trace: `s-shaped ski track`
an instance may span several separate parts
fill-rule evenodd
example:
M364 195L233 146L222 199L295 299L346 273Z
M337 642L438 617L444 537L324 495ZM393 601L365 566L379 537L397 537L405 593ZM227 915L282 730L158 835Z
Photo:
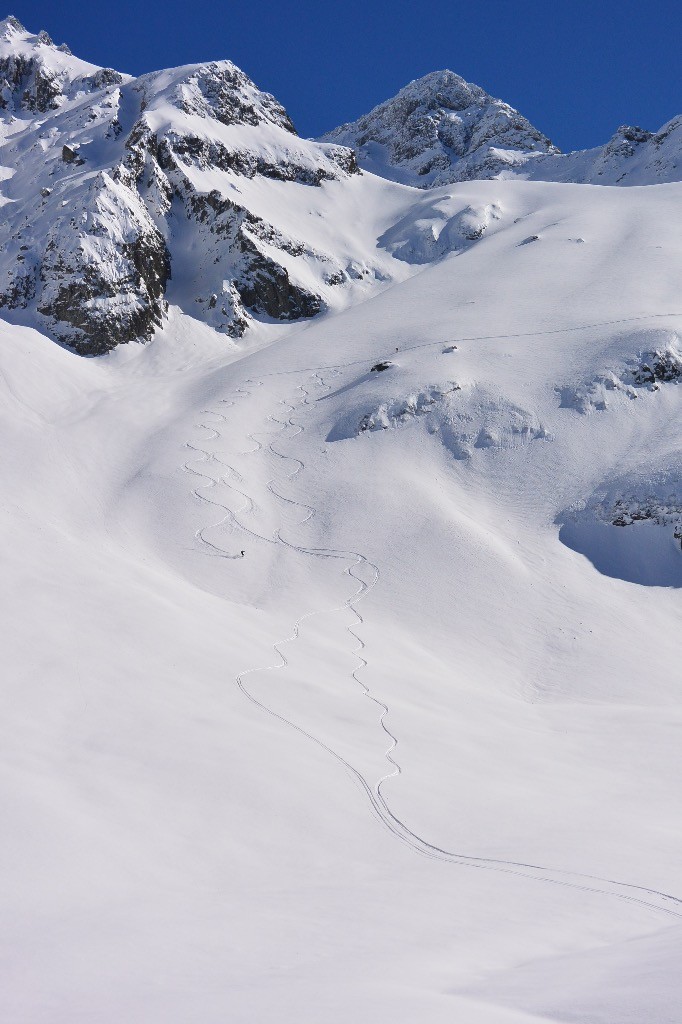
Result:
M226 514L221 523L229 518L235 527L270 543L283 545L306 556L351 561L343 571L360 585L347 600L331 609L314 610L299 617L295 622L290 635L274 644L273 648L279 660L277 664L248 669L236 675L236 684L243 695L257 708L316 745L342 765L366 796L372 811L382 826L414 852L427 857L463 866L524 877L597 895L615 898L676 918L682 918L682 899L655 889L594 875L563 870L533 863L475 856L445 849L424 839L412 830L392 811L383 791L383 785L403 772L393 755L399 743L388 726L389 706L372 694L370 689L357 674L369 665L364 655L365 645L357 631L365 622L356 606L379 582L380 574L378 566L360 552L306 546L285 540L279 527L270 539L255 533L243 524L231 510L193 491L198 497L224 510ZM352 674L353 680L380 711L379 724L389 743L384 755L391 769L373 787L356 767L324 741L257 698L245 684L248 677L257 673L285 668L289 662L282 648L298 639L302 623L316 615L350 609L356 618L355 627L345 627L358 646L355 651L358 663ZM306 515L297 525L310 521L316 513L314 507L284 496L274 489L275 477L266 486L277 499L305 510ZM290 439L303 433L305 428L292 418L296 407L282 400L280 404L290 406L286 422L270 415L269 420L281 425L280 436L291 426L297 431ZM303 460L275 449L271 440L266 448L277 458L294 462L297 468L286 479L291 483L306 468ZM342 370L344 364L321 368L311 373L323 387L330 388L319 375L325 370ZM355 572L363 564L372 572L371 582L367 583ZM206 461L213 460L224 466L212 453L188 445ZM209 542L197 530L197 536L218 554L235 558ZM248 438L257 446L247 454L255 454L265 448L251 433ZM297 385L303 396L301 406L308 405L310 392L302 385ZM210 481L208 488L217 482L206 473L196 473ZM247 380L246 384L260 386L264 382ZM248 391L239 388L236 394L249 395ZM253 502L245 492L239 491L249 501ZM222 436L213 427L215 437Z

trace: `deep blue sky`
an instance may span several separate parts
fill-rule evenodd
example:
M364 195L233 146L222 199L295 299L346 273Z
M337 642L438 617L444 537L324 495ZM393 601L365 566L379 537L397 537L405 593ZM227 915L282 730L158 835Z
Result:
M260 87L274 93L287 108L301 134L313 136L364 113L412 79L446 66L516 107L563 149L584 148L605 142L619 124L628 123L655 129L682 110L679 88L679 48L682 26L680 0L553 0L426 0L411 3L406 0L295 0L97 0L8 0L15 14L32 32L44 27L58 43L64 41L82 58L134 74L164 67L227 57L244 69Z

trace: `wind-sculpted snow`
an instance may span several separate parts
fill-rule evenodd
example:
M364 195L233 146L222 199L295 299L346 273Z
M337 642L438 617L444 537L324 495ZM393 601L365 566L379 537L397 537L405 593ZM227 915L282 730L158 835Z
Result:
M682 474L677 457L671 466L659 469L648 467L610 481L599 488L587 499L561 517L560 538L565 544L588 557L599 571L608 576L647 586L682 587Z
M502 218L502 210L498 203L475 207L466 204L462 209L462 201L456 196L446 196L433 200L416 203L408 215L379 238L379 244L391 252L394 257L408 263L429 263L450 253L461 251L480 239L492 224Z
M573 387L569 386L558 389L562 407L572 408L584 414L608 409L615 396L621 395L629 399L636 399L644 393L658 391L662 385L677 384L682 378L682 345L676 332L653 330L624 338L619 344L620 351L636 350L636 355L618 359L620 365L597 374L592 380Z
M494 395L482 385L471 383L462 384L452 381L420 386L406 392L402 390L410 380L403 381L399 366L395 366L372 386L370 376L364 376L344 389L346 411L327 436L327 441L338 441L369 433L403 427L421 419L428 434L438 436L447 450L458 459L470 459L478 449L505 449L540 439L547 440L552 437L535 414L516 405L501 395Z
M463 406L453 408L438 426L444 444L456 458L470 459L477 450L515 448L537 440L552 441L552 434L543 424L536 413L511 402L502 395L491 394L485 387L477 386L471 392Z
M427 422L429 430L435 431L437 426L431 414L439 412L447 396L461 389L454 381L449 384L429 386L400 398L383 402L374 409L364 414L359 423L355 424L352 434L346 433L347 428L341 425L329 435L328 440L337 440L369 431L383 430L407 423L413 419L426 416L430 417Z

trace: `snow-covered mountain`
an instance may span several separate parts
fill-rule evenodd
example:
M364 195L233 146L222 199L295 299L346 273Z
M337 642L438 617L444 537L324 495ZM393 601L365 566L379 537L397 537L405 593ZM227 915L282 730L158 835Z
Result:
M625 185L636 186L681 181L682 177L682 117L677 116L654 133L635 126L620 126L606 145L594 149L538 158L530 157L521 171L522 176L537 180L560 181L602 185Z
M630 160L656 187L621 188L501 176L418 188L356 169L351 149L298 139L284 110L226 61L131 78L84 63L8 18L3 24L3 306L0 310L0 578L0 811L0 1020L16 1024L378 1024L677 1024L682 997L682 889L680 635L682 612L682 241L677 220L682 183L660 183L654 162L677 138L624 140L599 182ZM545 151L515 152L520 176L543 161L592 176L592 157Z
M381 104L355 122L340 127L323 136L323 140L352 148L357 154L360 165L374 173L422 188L478 178L492 178L525 162L527 153L559 153L552 143L516 110L450 71L446 70L433 73L410 83L393 98Z
M605 146L564 155L517 111L450 71L438 71L410 83L395 96L352 123L343 125L324 135L322 140L353 148L361 167L390 179L423 188L475 179L510 177L595 184L641 185L682 180L682 118L676 117L655 133L633 126L621 126Z
M262 180L286 183L295 206L299 185L311 190L357 173L352 151L299 139L287 114L274 98L261 92L229 61L180 68L134 79L81 62L43 33L31 35L12 16L0 24L0 73L3 112L0 151L3 213L0 271L0 309L26 312L18 318L41 327L80 352L94 354L131 339L149 338L164 319L170 278L179 280L174 299L213 327L235 338L243 333L252 315L287 321L317 314L331 288L349 280L348 268L309 241L282 230L282 214L266 220L254 208L253 194ZM288 205L287 189L279 191L279 206Z
M34 326L82 354L99 354L130 340L149 340L166 319L169 302L211 328L235 340L257 320L270 323L296 321L346 306L377 282L395 280L395 262L376 249L371 211L385 201L357 165L400 182L422 186L511 175L544 180L639 183L677 179L680 145L679 120L655 135L623 128L604 150L562 155L516 111L450 72L439 72L415 82L355 124L335 130L320 143L299 138L285 109L227 60L144 75L137 79L83 62L42 32L33 35L11 16L0 23L0 202L5 213L0 229L0 310L15 322ZM388 201L399 208L403 199L396 191ZM336 226L347 224L342 244Z

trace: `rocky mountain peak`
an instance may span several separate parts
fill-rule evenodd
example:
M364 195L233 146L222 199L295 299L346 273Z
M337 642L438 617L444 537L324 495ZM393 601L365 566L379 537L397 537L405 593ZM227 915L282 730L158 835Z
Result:
M9 15L0 21L0 44L7 43L16 48L17 44L23 44L36 49L41 46L54 48L68 51L68 47L57 47L48 32L42 29L36 34L32 34L14 15Z
M228 59L179 69L170 76L173 80L171 95L178 107L189 114L213 118L225 125L241 124L256 126L266 121L295 135L295 129L284 107L270 94L260 91L247 75ZM158 83L159 75L141 78L141 83L151 82ZM158 96L167 97L169 90L161 88L157 92Z
M5 39L9 39L19 34L30 35L20 21L15 16L10 14L0 21L0 38Z
M7 18L0 34L0 164L10 170L0 190L5 216L0 228L0 306L5 314L33 324L70 347L87 354L100 354L123 342L148 339L167 314L167 291L174 276L183 282L174 289L174 303L232 338L243 334L253 319L293 320L316 315L323 307L327 280L347 281L346 273L331 254L321 253L277 226L277 209L288 204L284 192L265 218L260 212L262 201L249 202L247 183L267 179L286 185L318 187L357 172L354 154L345 148L299 139L285 108L230 61L217 61L147 74L136 79L79 60L54 44L46 33L31 34L13 18ZM306 253L300 281L291 256Z
M343 125L324 136L322 140L353 147L360 165L376 173L421 187L425 187L473 178L492 177L517 163L519 153L558 153L556 147L515 109L449 70L434 72L408 84L394 97L379 105L355 122Z
M76 91L89 88L87 79L99 70L96 66L74 57L67 45L56 46L49 34L43 30L36 34L30 32L11 14L0 23L0 109L16 115L30 114L55 109L68 97Z
M447 69L432 72L418 79L412 81L402 88L393 100L386 101L382 106L394 103L401 106L406 110L420 108L435 111L448 110L461 111L472 105L483 105L492 98L480 87L467 81L452 71Z

